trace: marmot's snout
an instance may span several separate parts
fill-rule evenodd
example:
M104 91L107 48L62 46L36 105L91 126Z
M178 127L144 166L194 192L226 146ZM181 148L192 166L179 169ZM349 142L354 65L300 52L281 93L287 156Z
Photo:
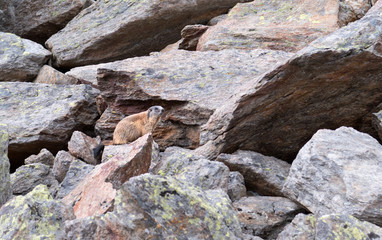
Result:
M149 111L149 117L152 116L161 116L164 112L164 108L160 106L154 106L150 107L148 111Z

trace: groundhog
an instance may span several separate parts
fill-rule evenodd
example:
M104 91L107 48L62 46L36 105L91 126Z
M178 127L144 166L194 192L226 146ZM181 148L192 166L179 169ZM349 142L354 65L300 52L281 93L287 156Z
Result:
M113 136L113 140L112 144L116 145L121 144L125 144L134 141L140 137L148 133L153 131L160 119L164 111L164 108L160 106L152 106L146 111L139 113L131 115L122 119L117 125L114 131ZM105 144L101 144L93 149L94 157L99 159L100 154L103 149Z

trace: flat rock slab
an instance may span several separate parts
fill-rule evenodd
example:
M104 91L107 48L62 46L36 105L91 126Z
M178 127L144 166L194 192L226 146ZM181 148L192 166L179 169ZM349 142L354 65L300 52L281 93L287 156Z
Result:
M137 1L130 0L126 1L119 0L117 1L98 1L88 8L84 10L75 18L67 24L65 28L47 40L46 44L55 57L55 65L67 68L98 63L118 60L136 56L148 55L150 52L162 50L166 45L177 41L180 37L180 32L184 26L207 21L212 17L224 12L235 5L240 0L213 0L191 1L186 0L172 1L167 0Z
M44 65L40 70L37 76L34 80L33 82L36 83L57 84L76 84L81 83L76 79L74 78L64 74L48 65Z
M201 143L205 145L198 151L213 159L221 152L230 153L238 149L252 150L267 155L290 161L294 159L298 151L311 137L318 130L324 128L334 129L344 125L357 128L361 125L363 117L382 101L382 50L381 46L382 26L382 16L378 14L370 14L357 21L346 26L325 37L317 39L307 47L300 51L285 64L280 65L259 78L255 78L243 87L242 94L225 102L224 106L216 110L206 125L202 127L201 136Z
M10 171L10 163L8 157L8 130L6 125L0 123L0 207L9 199L10 199L12 195L12 192L9 169Z
M87 85L55 85L24 83L0 83L0 122L7 124L9 131L9 156L11 160L18 161L23 161L26 157L39 152L41 148L46 148L54 153L61 149L64 149L73 131L82 129L92 126L98 116L95 102L95 98L100 92Z
M93 171L86 176L76 187L72 192L62 199L65 204L72 207L77 218L82 218L107 212L113 205L113 204L117 189L119 189L124 182L128 181L131 177L139 175L147 172L151 163L152 137L149 133L129 144L130 152L128 157L116 155L111 159L106 162L96 166Z
M9 33L0 32L0 81L30 81L34 79L37 75L40 69L48 60L51 56L51 53L39 44L26 39L21 38L13 34Z
M342 127L334 131L330 130L319 130L306 145L302 148L293 163L288 177L284 186L283 191L289 198L302 204L317 216L320 216L333 213L348 214L352 215L360 219L382 226L382 191L380 185L382 181L382 146L373 138L366 134L357 131L351 128Z

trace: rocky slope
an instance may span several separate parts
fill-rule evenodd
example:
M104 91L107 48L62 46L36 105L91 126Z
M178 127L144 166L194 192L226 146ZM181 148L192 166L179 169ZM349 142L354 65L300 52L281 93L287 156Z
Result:
M88 0L35 1L11 0L0 4L0 239L253 239L313 239L382 239L382 168L382 30L382 1L352 0L210 1L131 1ZM120 145L107 145L98 157L93 155L94 148L111 140L114 128L123 117L146 110L153 105L162 105L166 111L156 129L131 143Z

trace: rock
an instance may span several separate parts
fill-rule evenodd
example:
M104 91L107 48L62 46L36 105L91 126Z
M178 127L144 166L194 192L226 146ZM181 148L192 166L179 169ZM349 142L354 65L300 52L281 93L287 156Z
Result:
M70 215L63 205L57 201L52 199L46 186L42 185L38 185L31 192L24 196L17 196L5 204L0 210L0 238L3 239L58 239L56 240L64 239L64 222L66 219L70 219Z
M208 26L213 26L217 24L219 22L227 18L228 16L228 14L223 14L218 16L217 16L213 18L208 22Z
M99 162L94 156L93 149L97 147L100 143L97 139L93 138L90 137L83 133L79 131L74 131L70 140L68 143L68 147L70 154L77 158L79 158L90 164L95 165L99 163Z
M216 161L220 161L227 165L231 171L239 171L244 177L247 187L262 195L284 196L281 190L289 173L290 164L276 158L263 155L255 152L239 150L233 154L220 154Z
M27 158L24 160L25 164L40 163L53 167L54 161L54 157L52 153L47 150L48 149L43 148L38 155L32 155Z
M154 168L153 173L165 176L171 176L177 179L185 181L201 188L204 190L213 189L223 189L226 193L228 189L229 173L229 169L222 163L207 160L200 156L194 154L192 150L184 149L177 147L170 147L162 154L160 163Z
M80 13L59 32L48 39L46 45L53 53L56 66L69 68L77 66L113 61L138 56L147 55L151 52L161 50L167 45L174 42L179 39L179 33L184 26L192 24L206 22L212 17L224 12L235 5L239 0L188 1L184 0L174 2L170 1L155 0L147 2L127 1L98 1L91 6Z
M37 75L40 69L48 60L51 56L51 53L40 45L27 39L23 39L13 34L9 33L0 32L0 55L1 59L0 64L0 81L30 81L34 79Z
M316 131L323 128L334 129L344 125L357 128L362 121L363 117L382 101L382 83L380 79L382 75L381 39L382 33L382 17L378 14L370 14L357 21L346 26L325 37L317 39L307 47L300 51L285 64L281 64L262 76L254 79L243 86L241 93L227 101L218 109L214 113L209 120L201 129L201 145L205 145L197 151L209 158L214 158L220 153L231 153L239 149L256 151L262 154L290 161L294 159L297 153Z
M54 163L52 171L54 176L58 182L62 182L64 179L70 167L72 162L76 160L76 158L72 156L69 152L65 151L59 151L54 159Z
M380 111L373 113L371 119L372 125L377 132L379 139L381 139L382 141L382 104L381 104L376 108Z
M373 5L372 1L366 0L347 0L343 1L339 1L338 23L341 28L349 23L359 19L363 17Z
M282 232L278 235L277 240L285 240L289 239L300 240L313 240L317 239L315 237L316 219L313 214L306 215L301 213L297 215L296 216L292 222L285 227Z
M188 25L183 28L181 32L182 39L181 40L179 44L179 49L189 50L191 51L195 51L198 43L199 39L202 35L208 28L208 26L207 26L199 24L195 25Z
M48 65L44 65L40 70L36 78L33 82L36 83L56 84L79 84L80 82L76 79L67 75L64 74L56 70Z
M89 86L83 85L55 85L24 83L0 83L0 122L4 123L9 125L9 157L12 164L21 165L25 158L32 154L36 154L40 149L45 148L54 153L65 148L74 130L78 130L90 128L94 123L98 115L94 99L98 95L99 91Z
M382 146L373 138L368 135L347 127L342 127L334 131L332 130L319 130L306 145L301 149L291 167L289 175L283 188L283 192L291 199L296 201L302 204L318 217L324 215L333 213L350 214L360 219L382 226L382 191L380 187L382 166Z
M176 180L171 177L156 176L148 174L146 174L132 178L123 185L116 198L113 212L106 213L104 216L74 220L66 222L67 239L76 239L78 235L82 239L124 239L126 235L133 239L242 239L242 235L239 223L233 208L227 195L222 190L216 190L204 191L199 188L184 182Z
M39 1L17 0L10 0L5 8L2 9L6 19L5 21L0 21L0 31L11 32L23 37L43 44L49 37L61 29L84 8L93 2L89 0L67 0L59 1L49 0Z
M228 190L227 192L231 200L234 202L240 199L241 198L246 196L246 189L245 185L244 178L239 172L233 171L235 172L230 172L228 186Z
M161 159L159 145L154 141L153 140L152 150L152 154L150 167L148 172L151 173L153 172L153 170L160 161Z
M16 171L10 175L11 179L11 184L14 195L21 195L19 194L25 195L31 191L37 186L41 184L48 186L50 191L54 196L57 190L58 182L54 177L50 167L44 164L40 163L31 163L33 164L24 165L16 169Z
M75 188L72 192L62 199L65 204L72 207L77 218L82 218L98 214L102 214L108 211L112 208L117 189L119 189L124 182L128 181L131 177L139 175L147 172L150 166L152 143L152 138L151 134L146 134L132 143L126 146L131 149L128 156L118 155L118 154L106 162L96 166L93 171L86 176Z
M8 149L8 133L7 126L3 124L0 123L0 207L11 198L12 195L12 191L10 179L10 175L9 171L10 169L10 165L9 160L7 155Z
M75 68L65 74L89 82L95 82L97 78L97 69L101 68L110 70L99 70L98 79L98 85L102 92L102 96L109 107L97 122L96 127L97 133L104 139L110 139L117 123L123 116L146 110L153 105L162 105L166 111L161 123L157 127L153 134L155 140L160 146L162 151L167 147L174 145L189 148L195 148L199 146L199 129L201 125L207 122L210 116L216 108L220 107L222 102L226 101L240 86L251 78L262 74L279 61L286 60L291 54L279 51L261 50L250 51L228 50L217 52L193 52L180 50L143 57L134 58L111 63Z
M64 198L66 196L73 190L74 190L79 183L92 171L93 171L94 167L93 165L87 164L85 162L76 159L72 161L68 170L66 173L65 177L62 181L59 187L56 197L58 199Z

